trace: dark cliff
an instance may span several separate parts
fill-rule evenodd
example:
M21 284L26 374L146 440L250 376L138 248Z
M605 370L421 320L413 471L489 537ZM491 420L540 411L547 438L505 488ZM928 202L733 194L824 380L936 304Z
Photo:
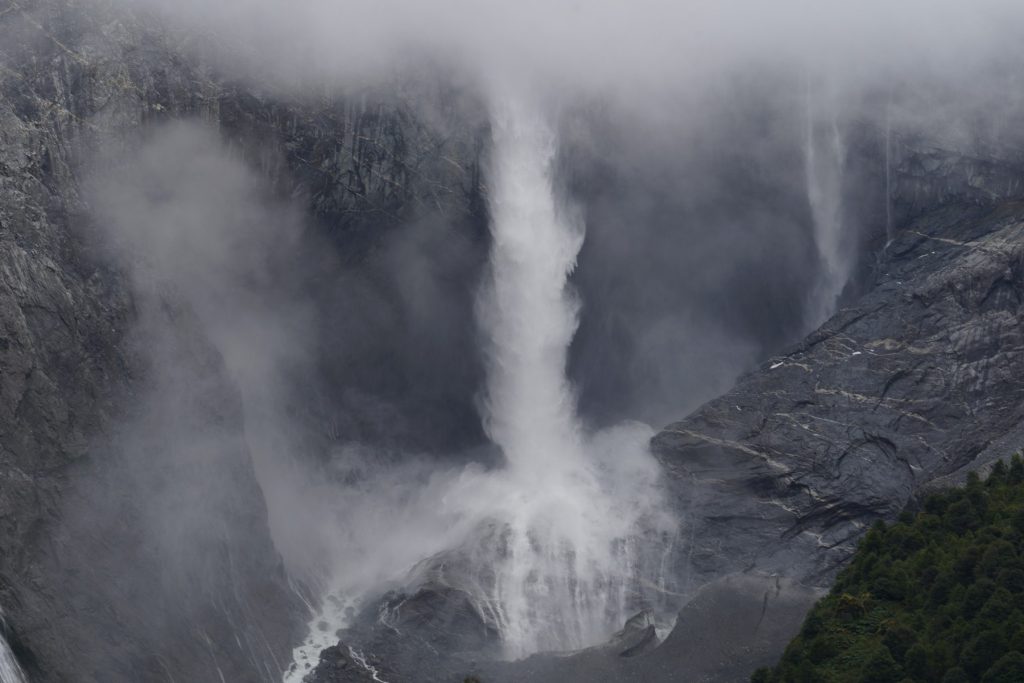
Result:
M268 527L268 511L247 439L244 400L216 342L190 304L170 291L138 292L123 264L92 239L102 229L86 188L93 173L143 145L152 127L181 118L201 120L262 182L267 194L302 206L310 249L324 252L297 281L317 310L315 383L294 382L295 410L323 443L362 438L428 450L480 440L473 399L481 374L470 321L486 241L479 167L485 130L479 103L455 86L428 80L417 86L299 96L227 79L178 40L144 20L96 4L0 1L0 577L0 600L14 651L35 680L277 680L304 619ZM369 656L391 680L439 680L479 669L485 680L664 680L692 674L692 680L730 680L772 658L820 587L827 586L871 521L895 516L918 492L1024 444L1024 412L1019 408L1024 332L1019 323L1024 287L1020 158L984 147L954 149L913 131L865 126L852 137L848 168L864 204L859 276L838 313L809 337L740 379L735 388L659 434L654 443L684 527L673 548L672 598L687 603L675 632L654 649L644 629L631 640L564 658L536 657L520 665L437 660L430 641L387 660L393 641ZM760 315L758 352L775 352L803 321L798 292L815 279L806 230L777 239L768 220L744 256L767 283L732 312L739 320ZM365 316L349 303L361 293L348 279L333 279L339 263L380 277L371 264L387 258L399 225L444 224L430 239L410 242L408 263L447 259L439 293L453 308L423 307L433 325L386 321L389 302L368 297ZM736 180L757 200L715 222L686 264L720 256L748 233L724 228L772 212L806 222L802 185L777 196L770 153L756 169L740 154ZM607 185L595 180L585 200L597 223L620 191L665 177L657 191L683 204L670 165L638 172L609 154ZM585 251L578 283L584 298L617 288L626 309L635 290L609 280L610 265ZM363 680L367 672L343 646L328 650L317 681ZM640 253L689 278L656 231L675 227L675 214L650 228ZM612 350L607 329L629 333L632 317L611 328L584 309L581 343ZM746 285L737 278L692 283L688 294L715 287L712 315ZM693 219L717 215L732 197L729 184L705 195ZM204 449L181 449L159 425L165 421L204 438ZM342 359L334 355L351 324L368 328ZM643 195L634 204L657 216L678 205ZM480 627L480 616L457 602L452 619ZM444 604L414 618L431 625L450 617ZM153 349L145 330L175 331ZM679 306L680 290L666 286L664 308ZM603 352L576 371L603 370ZM614 215L597 237L622 232ZM620 383L592 392L617 396ZM152 400L172 389L175 402ZM717 142L702 153L717 158Z
M1018 399L1024 330L1020 326L1023 206L1012 202L990 207L952 205L921 217L900 232L879 260L879 280L867 295L842 311L792 351L766 361L761 370L740 380L735 389L658 435L654 444L683 500L690 501L687 516L691 580L724 572L723 559L735 570L758 570L783 574L814 583L828 582L864 530L876 519L894 517L928 482L983 463L987 445L1015 431L1023 417ZM699 539L722 539L718 525L730 525L730 546L707 545Z
M267 511L249 454L242 403L222 356L188 305L168 291L141 297L121 263L99 248L87 185L90 173L137 147L154 124L183 117L206 121L263 176L270 191L298 202L356 259L390 223L431 212L471 219L478 177L473 136L449 142L439 130L420 123L402 100L392 97L328 97L291 104L218 77L213 68L183 56L171 37L98 3L8 2L0 6L0 506L0 598L12 647L32 680L164 680L217 681L279 680L305 617L269 536ZM154 425L171 421L204 438L205 447L182 449ZM154 350L140 331L148 327L176 331ZM155 399L172 384L183 389L171 408Z

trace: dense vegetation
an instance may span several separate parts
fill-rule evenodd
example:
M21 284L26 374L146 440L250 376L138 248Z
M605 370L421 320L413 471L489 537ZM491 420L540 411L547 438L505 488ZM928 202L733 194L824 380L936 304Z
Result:
M936 493L925 499L919 513L905 513L895 525L876 524L861 542L850 566L841 573L832 591L814 607L777 667L757 670L751 681L758 683L1024 683L1024 460L1015 455L1008 466L998 462L985 483L972 474L965 488Z

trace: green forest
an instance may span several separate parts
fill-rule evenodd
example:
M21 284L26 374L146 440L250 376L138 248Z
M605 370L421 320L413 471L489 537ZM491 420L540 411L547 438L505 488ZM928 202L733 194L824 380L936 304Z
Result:
M985 482L973 473L964 488L936 492L923 500L917 512L905 512L895 524L877 523L861 541L850 565L840 574L830 594L817 603L776 667L759 669L750 680L759 683L1024 683L1024 462L1018 454L1007 464L997 462Z

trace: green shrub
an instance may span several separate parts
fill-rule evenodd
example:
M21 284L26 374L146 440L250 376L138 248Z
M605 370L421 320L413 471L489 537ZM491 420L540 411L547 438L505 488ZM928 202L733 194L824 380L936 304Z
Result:
M903 677L901 669L888 649L883 645L876 648L864 666L858 683L898 683Z
M984 675L981 680L981 683L1021 683L1024 679L1024 655L1017 651L1013 651L1000 658Z
M848 567L837 578L833 591L816 605L777 666L758 670L751 680L757 683L1010 683L1024 683L1024 557L1024 459L1015 454L1008 465L997 463L987 481L972 475L964 489L938 492L923 500L920 513L905 512L895 524L876 523L863 538Z
M941 683L970 683L970 679L965 671L958 667L956 667L948 670L941 680Z

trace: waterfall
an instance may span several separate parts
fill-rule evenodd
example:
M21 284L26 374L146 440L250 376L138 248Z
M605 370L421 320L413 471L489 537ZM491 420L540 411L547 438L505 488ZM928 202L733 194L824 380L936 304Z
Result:
M566 376L567 350L577 327L578 305L568 281L584 238L582 222L572 206L558 199L554 179L557 136L542 113L523 98L499 97L492 102L492 150L488 188L493 240L489 278L478 301L478 317L488 342L489 368L483 415L487 433L505 454L508 498L485 552L491 553L494 573L493 600L498 624L509 656L520 656L542 649L569 649L583 647L609 635L621 622L631 566L629 516L621 513L584 436L577 414L574 393Z
M27 679L5 639L0 636L0 683L26 683Z
M823 271L822 278L810 302L812 322L816 327L834 313L839 297L851 273L852 263L844 241L843 208L842 202L845 149L842 133L838 121L834 92L824 98L816 97L812 88L807 88L804 150L807 197L813 224L814 238Z
M569 282L585 234L579 212L559 197L554 180L558 138L542 108L532 106L529 97L504 96L491 99L492 141L487 187L493 237L488 272L477 299L476 314L484 342L488 371L480 411L487 435L504 455L504 466L490 469L474 464L424 473L417 466L386 468L356 467L363 474L333 498L335 508L326 518L336 524L341 542L336 568L310 621L307 639L296 648L284 683L298 682L316 664L319 654L360 609L374 604L382 586L418 586L428 577L466 592L500 636L504 657L517 658L544 650L573 650L604 641L641 608L674 617L679 605L667 605L665 546L677 532L659 487L660 467L647 449L654 430L636 422L594 432L585 431L577 414L575 394L566 373L568 349L577 328L578 304Z
M4 635L6 627L2 611L0 611L0 683L27 683L27 678L17 661Z
M892 168L892 149L891 145L892 131L891 113L892 105L892 94L890 90L886 105L884 143L885 147L884 151L885 167L885 197L886 219L886 238L885 249L891 244L893 238L892 211L892 180L891 176Z

